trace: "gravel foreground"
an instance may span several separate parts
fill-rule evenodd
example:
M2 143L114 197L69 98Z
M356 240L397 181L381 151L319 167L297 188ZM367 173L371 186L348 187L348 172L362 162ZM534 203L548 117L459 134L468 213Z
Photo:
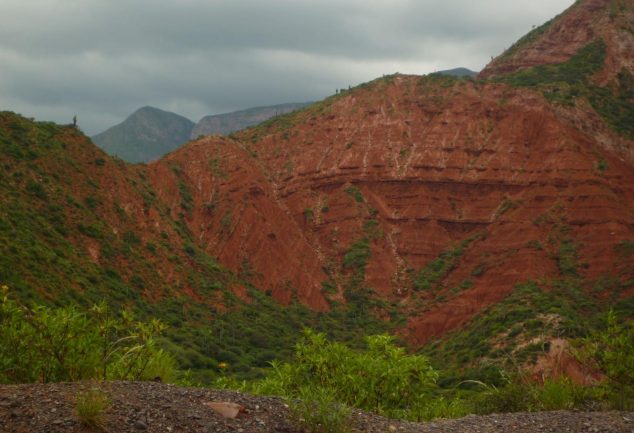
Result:
M95 431L110 432L159 432L164 433L223 432L249 433L270 432L297 433L306 431L294 422L284 402L277 398L252 396L236 392L194 388L185 388L153 382L109 382L105 383L75 383L20 385L0 385L0 433L81 432ZM426 433L534 433L543 432L634 433L634 412L586 412L566 411L506 414L483 416L472 415L461 419L419 423L402 422L355 410L353 414L353 431L376 433L417 432ZM76 394L98 387L108 396L110 403L102 428L89 428L81 426L74 412ZM244 407L244 412L234 419L226 419L205 404L220 401L238 403Z

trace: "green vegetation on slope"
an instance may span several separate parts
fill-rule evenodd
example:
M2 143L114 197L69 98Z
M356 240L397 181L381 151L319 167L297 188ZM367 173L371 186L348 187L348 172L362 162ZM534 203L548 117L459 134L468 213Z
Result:
M634 77L626 70L621 71L615 80L604 87L598 86L591 81L592 76L603 68L606 54L606 45L602 39L597 39L581 49L567 61L559 64L537 66L516 72L506 76L496 78L497 81L504 82L517 87L527 87L534 88L542 92L547 99L555 103L572 106L581 98L587 100L612 129L618 133L630 138L634 138L634 104Z
M349 406L364 409L390 417L417 420L463 416L470 413L481 413L582 408L602 406L630 410L634 407L634 328L632 321L620 322L614 313L610 313L605 322L599 321L584 337L574 340L578 358L587 365L599 369L606 374L606 381L591 387L580 387L567 379L547 380L542 384L528 380L528 371L517 370L509 377L501 368L496 376L470 376L458 383L447 383L448 363L442 370L433 368L426 356L409 354L395 343L395 337L384 334L365 337L362 345L352 346L327 340L326 334L305 330L286 362L275 356L263 379L240 383L222 374L216 376L213 386L232 386L255 393L279 395L288 399L292 410L311 431L321 431L326 426L334 431L346 431ZM97 379L120 379L149 380L158 376L169 382L177 378L174 358L158 346L157 335L166 329L156 318L148 322L138 322L127 312L116 314L103 303L84 311L74 306L53 308L41 306L31 308L18 304L7 296L8 288L3 285L0 306L0 383ZM543 311L556 311L556 301L552 301L535 286L528 284L519 288L507 301L518 305L517 309L502 317L477 319L473 324L479 328L498 327L499 331L521 323L525 330L535 330L540 324L532 319L530 302L544 302ZM191 383L191 375L180 375L184 383ZM496 332L492 329L484 329L485 336ZM217 367L232 367L223 362ZM513 338L523 341L516 332Z
M349 407L364 409L390 417L418 421L444 417L458 417L473 413L484 414L506 412L572 409L603 408L631 409L634 405L634 385L632 374L634 363L634 325L617 323L614 315L609 315L606 328L599 328L586 337L576 340L578 358L600 366L610 377L601 384L585 387L575 384L567 378L547 379L541 384L529 379L530 371L520 370L511 375L500 374L497 383L479 380L466 380L447 388L438 385L438 377L447 374L432 367L426 356L408 354L394 343L394 338L387 335L368 336L364 347L353 349L341 343L328 341L325 335L306 330L303 337L296 345L293 359L288 362L273 362L271 369L263 380L239 384L240 389L262 394L284 396L296 416L313 432L348 432Z
M485 368L492 363L500 368L509 367L514 361L521 364L533 360L548 347L548 340L554 336L565 338L573 338L585 335L589 327L586 317L598 313L598 306L574 282L557 282L553 290L545 291L533 282L518 285L510 296L503 301L482 312L467 327L450 335L424 350L440 365L451 366L457 371L471 367L476 369L483 368L482 375L495 370ZM469 378L496 382L492 377L479 377L479 373L468 371ZM458 383L462 378L453 379L447 378L447 383Z
M371 292L354 282L348 285L348 302L334 305L328 313L315 313L296 302L284 307L241 277L225 269L196 245L184 219L192 204L192 196L183 180L179 185L181 211L174 220L171 210L157 198L149 185L146 168L129 166L104 154L92 145L74 128L34 122L12 113L1 113L0 118L0 162L7 176L0 177L0 282L11 286L13 298L29 306L45 303L62 306L77 304L84 308L103 301L113 310L132 309L141 320L149 321L156 317L169 326L159 344L174 353L181 369L191 369L195 381L208 383L221 373L217 367L222 362L229 364L228 373L242 378L259 376L272 358L288 359L304 325L327 331L331 337L358 345L366 331L383 332L395 325L377 317L393 308L375 300ZM139 213L147 214L151 210L161 217L161 229L140 231L137 219ZM129 197L110 196L108 183L123 182L119 187ZM237 298L231 290L239 286L247 287L248 302ZM168 282L160 271L171 269L180 277L178 282Z
M367 332L379 333L389 331L395 324L378 319L371 307L388 308L372 299L368 293L360 292L346 305L335 305L329 312L317 313L296 302L286 306L281 305L268 295L251 287L247 290L252 302L241 301L229 292L223 291L229 310L222 312L213 307L182 300L167 300L155 305L147 305L147 310L170 326L164 333L169 340L166 347L174 354L182 369L191 369L195 379L202 383L209 383L222 374L217 365L224 363L229 365L222 373L241 379L261 378L272 360L289 360L292 355L293 345L301 335L303 327L311 327L327 334L338 341L346 341L356 347L360 345Z
M624 290L633 286L634 282L623 283L600 280L594 282L581 280L577 276L560 280L540 283L532 282L517 285L511 294L501 302L481 312L464 327L423 348L423 352L429 356L435 365L443 366L447 375L441 377L440 382L443 387L451 387L467 379L478 380L497 386L504 383L500 372L506 370L512 371L523 365L532 365L538 357L548 352L553 338L572 340L586 337L601 327L602 319L609 310L615 311L624 323L631 321L631 298L621 298L619 294ZM614 293L610 299L597 299L593 295L597 290L602 293Z
M534 87L558 84L562 85L566 84L572 86L586 83L588 78L602 69L605 59L606 44L601 38L580 49L573 57L567 61L559 64L543 65L533 67L519 71L504 77L498 79L518 87ZM577 96L573 91L561 97L569 103L568 97L573 97ZM554 93L560 90L559 88L553 88L551 97L555 97Z

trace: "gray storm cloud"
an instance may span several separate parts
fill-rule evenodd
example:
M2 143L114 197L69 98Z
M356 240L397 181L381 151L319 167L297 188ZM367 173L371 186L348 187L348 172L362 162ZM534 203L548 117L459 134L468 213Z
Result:
M535 0L531 2L444 0L223 0L1 0L0 5L0 109L14 111L40 119L68 122L76 113L86 133L94 134L120 121L137 108L150 105L177 112L197 121L202 116L255 106L320 99L341 88L394 72L421 74L459 66L478 70L523 34L569 7L573 0Z

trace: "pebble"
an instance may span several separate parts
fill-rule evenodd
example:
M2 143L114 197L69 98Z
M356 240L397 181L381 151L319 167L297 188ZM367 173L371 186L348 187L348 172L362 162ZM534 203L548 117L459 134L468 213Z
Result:
M140 420L137 420L134 424L134 428L138 430L146 430L148 429L148 425L144 422Z

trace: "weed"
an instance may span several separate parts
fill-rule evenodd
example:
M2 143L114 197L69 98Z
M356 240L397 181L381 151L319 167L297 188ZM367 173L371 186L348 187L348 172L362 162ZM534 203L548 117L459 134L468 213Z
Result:
M568 410L582 406L585 400L585 393L583 387L574 384L570 379L564 377L556 380L547 379L542 386L536 388L537 395L536 397L539 402L539 409L547 411L562 410Z
M302 387L298 394L298 398L291 398L287 399L290 410L299 423L305 426L310 433L346 433L351 431L350 420L350 409L343 404L337 402L332 392L322 388L316 389L309 387Z
M607 384L609 388L613 406L620 410L634 410L634 321L626 319L624 323L618 319L614 312L609 312L605 320L604 328L593 332L586 337L577 341L575 354L584 364L597 369L604 373L607 378Z
M106 412L110 405L107 395L98 389L93 389L78 393L75 398L75 415L82 426L90 428L103 428L106 420Z

